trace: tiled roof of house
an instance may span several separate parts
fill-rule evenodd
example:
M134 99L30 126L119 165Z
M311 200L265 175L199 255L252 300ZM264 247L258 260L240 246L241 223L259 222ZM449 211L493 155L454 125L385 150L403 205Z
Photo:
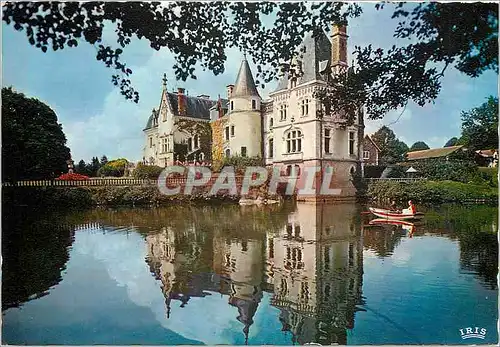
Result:
M327 71L330 63L331 57L332 44L324 32L322 32L315 38L312 33L308 34L300 47L305 49L303 56L298 60L302 61L301 67L303 74L297 78L297 85L316 80L325 80L325 75L321 72ZM288 88L289 73L285 73L279 82L275 92L286 89ZM298 52L302 52L300 48Z
M464 146L449 146L451 147L438 148L409 152L407 154L407 160L417 160L435 158L444 157L449 155L455 152L459 149L463 147Z
M493 157L496 151L497 153L498 151L498 149L491 149L487 150L477 150L476 153L481 156L486 158Z

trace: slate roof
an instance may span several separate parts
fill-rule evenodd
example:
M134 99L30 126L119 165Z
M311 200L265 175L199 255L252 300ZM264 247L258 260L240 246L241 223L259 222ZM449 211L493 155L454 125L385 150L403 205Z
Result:
M325 80L326 76L321 72L327 71L330 65L332 45L326 34L322 31L317 37L313 37L312 33L308 34L299 49L299 52L303 52L300 50L305 46L305 52L299 54L303 54L301 58L297 58L302 62L301 66L303 74L297 80L297 85L309 82L315 80ZM287 72L280 80L276 89L275 92L282 90L287 89L288 85L289 73Z
M424 159L444 157L449 155L455 152L459 149L463 147L464 146L449 146L451 147L438 148L409 152L407 154L407 160L419 160Z
M255 96L260 97L260 96L255 85L255 83L248 63L245 57L242 62L239 70L234 88L232 93L232 97Z
M204 120L210 120L210 109L217 105L217 100L212 100L190 96L184 95L185 100L186 104L186 113L185 117ZM167 92L168 101L173 111L174 115L179 115L178 110L178 93ZM153 127L153 121L154 117L158 115L158 111L154 110L150 116L144 129L145 130L149 129ZM223 109L227 107L228 99L221 99Z

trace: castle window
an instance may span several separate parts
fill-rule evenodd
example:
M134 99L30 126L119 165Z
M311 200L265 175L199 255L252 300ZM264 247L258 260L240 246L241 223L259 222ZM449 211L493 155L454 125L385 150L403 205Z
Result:
M370 152L368 151L363 151L363 159L367 159L366 160L370 159Z
M306 116L308 115L309 107L309 99L303 99L301 103L301 112L302 116Z
M355 133L352 131L350 131L349 134L349 155L354 155L355 151Z
M233 124L231 127L231 137L234 137L235 135L235 128Z
M242 148L241 146L241 155L242 157L246 157L247 155L247 148L243 146Z
M253 110L256 109L256 100L252 100L252 108Z
M292 130L294 131L289 131L286 138L287 149L287 153L297 153L301 152L301 146L302 134L300 130Z
M204 153L202 152L200 152L199 156L199 160L202 161L204 160Z
M234 110L234 103L232 100L230 103L230 107L231 111Z
M230 149L226 149L225 151L225 155L226 157L230 157Z
M269 139L268 152L268 156L269 158L273 158L274 150L274 142L273 144L274 140L273 139Z
M153 146L153 138L151 137L149 137L149 145L151 149Z
M300 167L299 165L295 165L294 168L294 174L296 177L300 176Z
M274 258L274 241L271 237L271 239L269 239L269 258Z
M225 140L228 141L229 139L229 127L227 127L229 126L225 127Z
M188 148L188 152L191 152L193 149L192 142L192 138L189 138L187 142Z
M271 116L269 123L269 127L272 128L273 126L273 119Z
M295 78L293 78L290 83L290 86L291 88L295 88L297 84L297 82Z
M161 151L162 153L166 153L167 151L167 141L166 141L167 139L166 138L162 138L161 145Z
M324 149L325 153L330 153L330 147L331 133L330 129L325 129L324 132Z
M194 138L194 147L195 149L199 148L199 139L198 135L195 135Z

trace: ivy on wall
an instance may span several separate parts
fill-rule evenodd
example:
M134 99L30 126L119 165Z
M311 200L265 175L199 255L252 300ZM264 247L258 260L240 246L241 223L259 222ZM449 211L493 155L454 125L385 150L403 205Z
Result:
M220 118L215 121L210 123L212 132L212 166L216 171L222 166L224 157L224 128L227 123L227 118Z

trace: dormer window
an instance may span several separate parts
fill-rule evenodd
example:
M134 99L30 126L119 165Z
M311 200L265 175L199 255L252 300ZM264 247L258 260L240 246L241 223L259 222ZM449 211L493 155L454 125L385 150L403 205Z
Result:
M290 86L290 88L295 88L297 84L296 78L292 78L294 79L291 79Z

